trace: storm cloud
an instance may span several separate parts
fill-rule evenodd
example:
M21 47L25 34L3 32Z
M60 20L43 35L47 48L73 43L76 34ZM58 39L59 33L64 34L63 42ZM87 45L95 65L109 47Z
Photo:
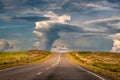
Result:
M50 11L45 14L44 15L45 17L49 17L51 19L49 20L36 22L35 24L36 24L34 32L33 30L34 35L35 33L36 35L40 40L39 40L41 44L42 45L44 50L51 50L52 46L52 45L55 41L56 40L59 38L60 38L60 37L59 33L63 31L66 32L70 32L79 31L79 28L74 27L68 24L68 21L72 20L70 19L72 18L68 15L62 15L60 16L56 14L53 12ZM36 42L35 43L36 45Z

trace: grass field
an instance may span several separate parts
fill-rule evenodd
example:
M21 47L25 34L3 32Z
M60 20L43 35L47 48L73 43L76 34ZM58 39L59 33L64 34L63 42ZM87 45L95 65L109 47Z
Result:
M70 52L67 54L70 60L78 64L83 67L88 69L94 72L102 74L112 79L113 80L120 80L120 53L103 52L86 52L72 51L74 52Z
M51 52L36 50L28 50L30 51L20 52L0 52L0 69L3 69L11 67L18 66L22 65L27 64L35 63L43 61L48 58L51 57L49 56L53 54Z

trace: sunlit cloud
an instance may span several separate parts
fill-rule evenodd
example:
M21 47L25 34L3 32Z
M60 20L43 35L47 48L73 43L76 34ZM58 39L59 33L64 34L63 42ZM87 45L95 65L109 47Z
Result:
M109 18L100 19L92 20L84 22L84 24L94 24L98 23L111 21L120 20L120 17L116 17L118 16Z
M51 50L52 46L52 45L55 41L56 40L59 38L60 38L59 32L64 31L70 31L70 33L73 29L73 31L76 30L77 32L77 29L71 27L68 22L69 20L70 22L71 18L69 15L58 15L51 11L48 11L48 13L47 11L45 15L44 13L44 17L48 17L51 19L49 20L41 21L34 23L36 24L35 29L33 32L34 33L41 39L39 40L42 45L44 45L44 49L47 50ZM44 34L44 36L41 35Z
M113 46L111 51L114 52L120 52L120 40L114 39L113 42Z

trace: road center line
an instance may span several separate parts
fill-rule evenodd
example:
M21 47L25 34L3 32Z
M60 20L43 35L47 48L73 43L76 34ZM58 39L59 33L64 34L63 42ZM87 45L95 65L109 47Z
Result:
M43 74L42 73L42 72L38 72L37 75Z
M61 54L59 52L59 56L56 63L55 63L50 67L53 67L57 65L58 64L59 64L61 58Z

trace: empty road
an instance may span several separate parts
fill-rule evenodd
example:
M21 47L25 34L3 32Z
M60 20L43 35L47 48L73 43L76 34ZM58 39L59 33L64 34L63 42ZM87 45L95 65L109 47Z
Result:
M12 68L1 70L0 71L0 80L110 80L106 78L98 75L98 74L93 73L78 66L74 64L73 64L67 59L65 54L56 54L48 60L44 62L36 64L31 65L27 65L18 67Z

